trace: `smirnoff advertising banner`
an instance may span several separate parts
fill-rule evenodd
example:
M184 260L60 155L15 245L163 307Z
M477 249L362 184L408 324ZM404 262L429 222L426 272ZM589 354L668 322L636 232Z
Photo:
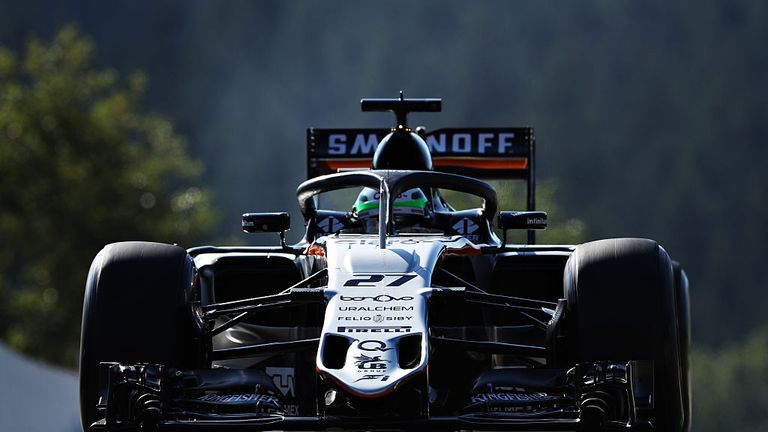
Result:
M432 155L435 170L473 176L483 178L526 178L530 169L534 136L532 127L520 127L516 128L447 128L427 132L423 137ZM368 169L379 142L389 133L391 129L325 129L309 128L307 134L308 178L347 170Z

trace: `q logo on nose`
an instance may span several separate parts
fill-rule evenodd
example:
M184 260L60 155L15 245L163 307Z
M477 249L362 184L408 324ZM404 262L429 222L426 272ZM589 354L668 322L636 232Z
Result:
M358 343L358 349L365 351L378 351L382 352L387 351L394 348L388 348L385 342L377 340L365 340Z

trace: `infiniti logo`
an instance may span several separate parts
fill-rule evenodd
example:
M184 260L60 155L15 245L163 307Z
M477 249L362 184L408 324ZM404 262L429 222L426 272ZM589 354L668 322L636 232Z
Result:
M339 296L341 301L361 301L370 300L378 302L403 301L407 301L414 300L414 297L411 296L395 297L388 295L378 295L374 297L367 297L343 296Z

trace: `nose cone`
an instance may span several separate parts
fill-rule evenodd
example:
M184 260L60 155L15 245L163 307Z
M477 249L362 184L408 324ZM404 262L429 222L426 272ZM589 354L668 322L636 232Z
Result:
M385 292L374 287L349 288L331 298L326 311L326 318L317 358L317 370L332 379L344 389L359 397L379 397L390 393L411 376L424 372L427 362L426 291L422 292L400 287L390 288ZM345 359L341 362L329 361L339 355ZM334 343L334 340L347 340L344 344Z
M382 325L377 327L371 326L356 326L347 328L365 332L355 334L348 348L344 366L339 369L329 369L319 364L318 369L334 379L342 387L356 396L365 397L379 397L390 393L411 376L423 372L426 366L426 343L422 334L412 334L410 325ZM406 365L401 364L403 355L412 355L411 363ZM373 318L386 319L386 315L378 314ZM416 354L401 351L414 351L414 347Z
M432 159L427 145L423 139L409 129L401 128L397 128L383 139L379 144L373 158L373 169L408 170L432 170Z

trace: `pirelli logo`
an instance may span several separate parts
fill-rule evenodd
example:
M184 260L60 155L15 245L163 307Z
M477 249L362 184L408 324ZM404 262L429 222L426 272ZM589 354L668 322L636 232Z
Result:
M338 333L410 333L413 327L409 326L339 326L337 330Z

